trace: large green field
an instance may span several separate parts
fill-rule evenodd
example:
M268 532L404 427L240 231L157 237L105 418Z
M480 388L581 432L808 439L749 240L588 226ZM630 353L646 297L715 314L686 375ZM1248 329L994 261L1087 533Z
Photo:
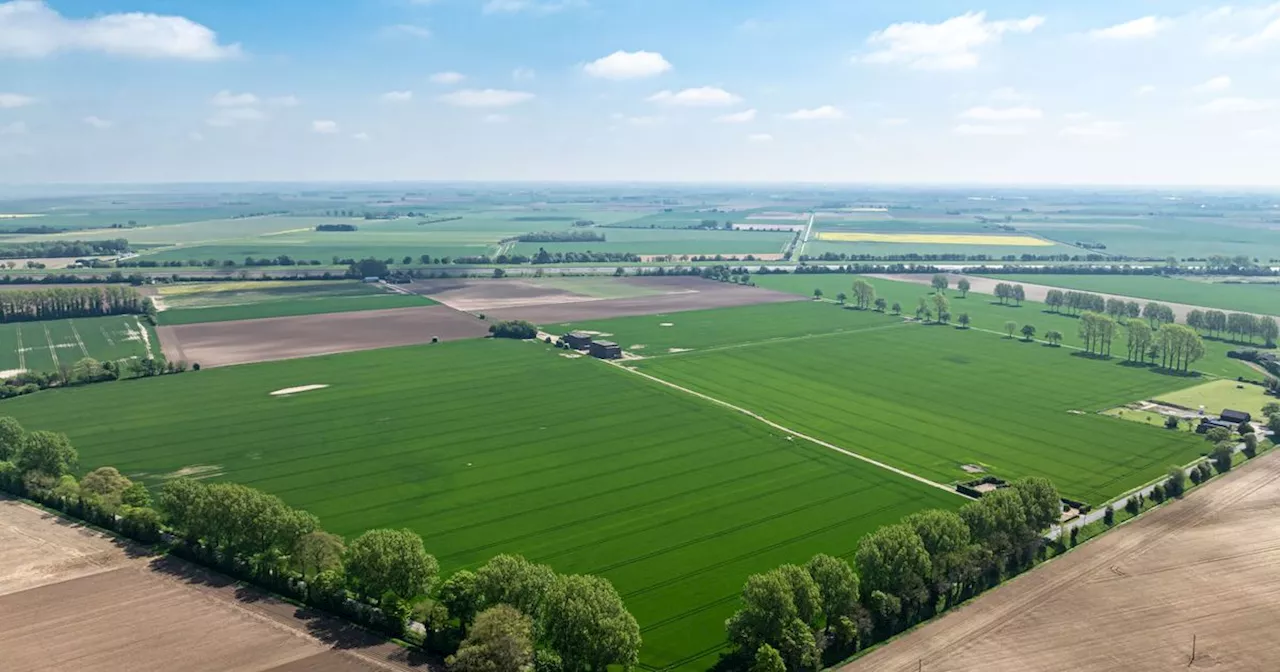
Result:
M549 252L627 252L644 255L713 255L778 254L795 235L789 232L649 229L622 229L611 228L598 230L606 236L606 242L558 243L519 243L513 248L516 253L533 255L542 247Z
M1204 443L1181 434L1167 433L1096 415L1106 408L1194 384L1193 380L1071 356L1068 351L951 327L913 324L794 342L770 342L652 358L628 364L640 370L742 406L785 425L942 483L967 478L962 466L975 463L1002 477L1049 476L1065 495L1099 504L1161 474L1168 465L1186 463L1206 449Z
M0 371L21 370L51 372L62 366L70 367L79 359L90 357L103 361L144 357L158 353L158 341L152 328L133 315L0 324Z
M0 414L16 416L26 427L66 431L78 448L84 470L110 464L154 486L180 472L241 482L279 495L292 505L314 512L331 531L350 536L372 527L410 527L422 535L447 572L481 563L497 553L520 553L562 571L599 574L613 581L643 628L645 666L703 671L713 665L724 642L724 620L736 607L738 593L747 575L825 552L849 557L863 534L921 508L959 506L963 499L825 449L785 438L761 423L591 359L568 359L540 344L479 340L202 371L194 374L46 392L3 402ZM270 396L274 390L314 383L331 387L288 396Z
M1053 274L1023 274L1010 276L992 275L991 277L1018 282L1032 283L1085 291L1105 293L1214 308L1223 310L1275 315L1280 314L1280 284L1268 284L1224 283L1201 279L1186 279L1178 277L1148 276Z
M172 325L386 309L435 305L434 301L422 296L390 293L379 286L355 281L271 282L252 281L164 286L160 287L158 300L166 309L157 314L160 325Z
M1054 329L1064 334L1063 344L1069 348L1084 345L1079 333L1079 320L1075 317L1050 312L1044 304L1028 301L1021 304L1002 305L990 295L970 293L967 298L960 298L960 293L953 288L948 291L953 317L968 313L976 329L1002 331L1006 321L1036 325L1039 335ZM762 287L811 296L815 288L823 290L825 297L830 298L842 292L852 295L851 286L857 279L865 279L876 287L878 294L890 303L899 302L906 314L913 315L919 298L930 293L930 288L919 284L842 274L779 274L754 276L754 281ZM1192 367L1203 373L1227 378L1258 377L1258 372L1239 360L1228 358L1226 352L1239 347L1223 341L1205 339L1206 357ZM1121 366L1124 352L1124 331L1122 327L1112 351L1119 353L1114 365Z

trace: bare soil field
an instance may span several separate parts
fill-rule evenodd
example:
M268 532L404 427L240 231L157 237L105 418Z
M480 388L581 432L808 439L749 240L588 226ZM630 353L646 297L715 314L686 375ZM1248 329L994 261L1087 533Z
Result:
M1186 497L1107 534L842 668L844 672L914 672L923 671L974 672L1070 671L1075 672L1154 672L1188 668L1266 672L1280 669L1280 646L1275 645L1273 627L1280 615L1280 455L1271 452ZM1196 638L1196 659L1191 662L1192 638Z
M1020 284L1025 288L1027 300L1043 303L1048 291L1062 288L1019 281L998 280L984 277L958 274L946 274L950 281L950 286L954 288L960 279L967 278L971 284L971 291L986 294L994 294L995 286L1000 283ZM930 286L932 274L868 274L867 276ZM1202 309L1206 307L1160 301L1161 303L1170 307L1179 321L1185 322L1187 313L1196 309ZM1128 301L1136 301L1144 305L1150 300L1140 298L1096 292L1087 292L1109 298L1122 299Z
M488 318L501 320L520 319L540 324L552 324L618 317L671 313L675 312L807 300L806 297L753 287L711 281L693 277L645 277L627 279L626 282L661 291L660 294L629 298L524 305L489 311Z
M555 304L598 300L594 297L556 288L540 286L532 282L515 279L496 280L458 278L419 280L404 288L460 311L471 312L483 312L497 309L533 305Z
M183 360L209 367L288 359L328 354L427 343L434 338L444 341L484 337L488 332L488 324L469 315L443 305L370 311L326 314L158 327L157 331L165 356L172 360Z
M0 667L9 672L69 670L92 671L202 671L287 672L306 670L325 672L367 672L385 670L432 669L405 651L340 621L294 607L255 590L238 587L230 580L175 559L148 557L142 549L117 541L14 500L0 499L0 576L40 574L40 580L4 584L0 591ZM84 558L96 559L91 571L85 571Z

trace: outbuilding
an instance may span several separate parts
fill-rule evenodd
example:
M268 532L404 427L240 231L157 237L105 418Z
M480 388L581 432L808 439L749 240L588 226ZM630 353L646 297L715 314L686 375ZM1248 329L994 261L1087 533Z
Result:
M589 348L593 341L592 335L582 331L574 331L565 335L563 339L573 350L584 350Z
M1220 415L1220 418L1224 421L1237 425L1250 422L1252 418L1250 413L1246 412L1229 409L1224 409Z
M589 351L591 356L601 359L611 360L612 359L619 359L623 356L620 346L615 343L607 341L595 341L590 344Z
M1196 432L1200 434L1206 433L1212 429L1219 428L1224 429L1230 432L1234 432L1238 429L1239 423L1235 423L1220 419L1202 418L1200 424L1196 427Z

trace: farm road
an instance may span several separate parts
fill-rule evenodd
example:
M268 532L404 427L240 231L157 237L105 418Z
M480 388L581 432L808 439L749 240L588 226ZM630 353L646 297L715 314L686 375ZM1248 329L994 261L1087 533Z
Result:
M1027 300L1043 303L1048 291L1056 289L1070 291L1065 288L1016 281L1000 280L980 276L956 274L946 274L953 288L960 279L968 279L971 284L971 292L994 295L996 285L1000 283L1021 284L1026 291ZM929 286L932 279L932 274L867 274L867 277L906 282ZM1186 314L1192 310L1217 310L1209 307L1159 301L1157 303L1169 306L1180 321L1185 322ZM1152 300L1142 298L1096 292L1087 292L1108 298L1121 299L1127 301L1136 301L1144 305Z
M1280 648L1274 645L1273 625L1280 617L1280 528L1274 517L1280 506L1280 455L1268 453L1192 492L1184 499L1154 510L1004 585L841 668L841 672L1020 672L1028 670L1087 672L1162 672L1178 669L1213 669L1241 672L1269 672L1280 668ZM1189 665L1193 635L1197 641L1197 659Z

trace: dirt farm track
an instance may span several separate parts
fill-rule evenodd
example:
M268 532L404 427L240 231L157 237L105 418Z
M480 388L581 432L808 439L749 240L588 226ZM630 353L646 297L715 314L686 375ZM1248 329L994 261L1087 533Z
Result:
M1275 627L1280 620L1280 454L1272 452L1177 501L1117 529L844 667L841 672L1016 672L1028 671L1115 672L1160 672L1185 669L1242 672L1273 672L1280 669L1280 645L1276 644ZM1189 666L1194 635L1198 656Z
M147 557L137 549L13 500L0 498L0 670L7 672L63 671L198 672L232 671L249 672L366 672L434 669L398 647L331 618L309 613L176 559Z

